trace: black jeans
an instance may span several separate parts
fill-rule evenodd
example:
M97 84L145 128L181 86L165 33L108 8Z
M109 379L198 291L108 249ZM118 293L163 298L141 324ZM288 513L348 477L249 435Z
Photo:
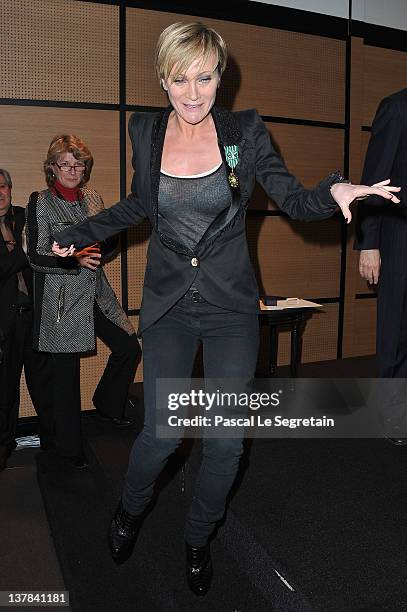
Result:
M143 334L145 426L132 447L122 500L124 508L135 516L144 510L152 497L154 484L168 457L181 441L174 439L159 439L155 437L156 380L160 378L187 378L191 376L194 359L200 342L202 342L205 377L211 378L250 378L254 376L257 358L259 338L258 317L254 314L242 314L222 309L205 302L194 302L191 289L169 312ZM205 438L203 442L203 457L196 483L194 498L186 520L185 539L191 546L203 546L217 524L224 514L226 499L236 475L242 450L242 438L225 439Z
M93 401L96 408L113 417L123 417L128 395L129 386L133 380L141 352L136 333L130 336L123 330L110 321L102 312L97 304L95 304L94 315L95 333L112 351L105 369L93 397ZM69 456L76 456L82 453L80 377L80 353L52 353L51 358L53 363L54 375L53 397L54 397L57 448L62 455Z
M31 310L21 311L17 309L15 323L12 329L6 330L3 348L3 360L0 366L0 446L6 446L12 450L15 446L15 437L20 401L20 380L23 367L28 390L35 410L39 418L39 432L41 441L46 442L53 436L52 398L49 393L49 389L52 382L52 372L50 360L48 355L33 350L33 315Z

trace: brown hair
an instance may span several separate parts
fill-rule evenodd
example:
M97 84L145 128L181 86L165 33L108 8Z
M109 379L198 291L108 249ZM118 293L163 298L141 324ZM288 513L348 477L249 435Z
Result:
M191 23L175 23L169 26L160 34L155 51L155 66L157 75L160 80L167 80L175 66L178 74L183 74L195 60L202 58L202 65L213 54L217 60L217 66L220 77L226 68L227 58L227 49L223 38L213 29L200 22Z
M47 157L43 164L46 182L49 187L53 186L56 180L52 165L56 163L61 156L66 153L71 153L79 161L85 163L85 170L82 176L79 186L82 187L89 181L93 165L93 156L83 141L78 137L74 135L56 135L51 142L47 153Z

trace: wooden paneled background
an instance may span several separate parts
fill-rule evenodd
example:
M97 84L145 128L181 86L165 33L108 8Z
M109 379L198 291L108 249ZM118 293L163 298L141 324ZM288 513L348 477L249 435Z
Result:
M58 133L75 133L84 139L94 154L95 162L91 183L102 195L107 207L118 201L125 177L129 190L132 174L130 144L127 140L126 167L119 168L123 153L120 117L128 119L133 107L161 107L167 102L155 76L153 64L154 45L161 30L174 21L193 21L193 16L129 7L125 9L125 29L120 31L120 6L72 0L2 0L2 30L8 35L0 37L0 127L1 133L0 166L9 169L13 179L13 201L24 206L31 192L44 188L42 165L51 138ZM199 18L217 29L229 44L230 60L220 91L220 101L232 109L257 108L290 169L309 188L331 171L344 169L347 41L329 37L236 22ZM338 334L342 329L342 357L375 353L375 298L361 299L355 296L372 291L357 275L357 254L352 251L353 227L348 228L347 239L343 330L340 321L341 236L342 222L337 218L317 223L299 223L275 214L275 206L259 187L254 190L247 223L250 251L261 289L269 293L325 299L322 310L308 322L303 339L303 362L337 358ZM380 99L406 85L407 53L364 44L363 38L351 39L350 69L349 160L351 180L359 181L369 135L362 127L370 125ZM127 232L127 270L119 256L105 267L110 281L120 299L123 284L128 286L128 309L133 312L140 308L143 279L150 229L147 222ZM99 340L97 354L82 359L82 385L83 409L90 409L92 394L109 352ZM279 364L289 362L289 337L283 332L280 343ZM23 388L20 417L34 413L24 384ZM120 57L126 65L125 75L120 73ZM142 365L136 379L142 381ZM120 40L126 40L125 48L120 49Z

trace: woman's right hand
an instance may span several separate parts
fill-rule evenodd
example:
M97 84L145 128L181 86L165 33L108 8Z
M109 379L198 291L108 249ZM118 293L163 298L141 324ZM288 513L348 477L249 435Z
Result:
M75 250L74 244L69 247L60 247L58 243L54 240L52 247L52 253L60 257L65 257L72 256Z

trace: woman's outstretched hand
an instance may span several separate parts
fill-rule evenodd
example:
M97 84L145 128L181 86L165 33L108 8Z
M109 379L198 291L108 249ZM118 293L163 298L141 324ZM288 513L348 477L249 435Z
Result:
M60 247L56 241L54 241L51 249L54 254L61 257L65 257L72 256L75 250L74 244L69 247Z
M331 192L334 199L341 209L343 215L348 223L351 221L352 215L350 211L350 205L355 200L364 198L373 195L377 195L396 203L400 202L399 198L394 194L400 191L401 187L395 187L390 185L390 178L370 186L362 185L355 185L348 183L335 183L331 188Z

